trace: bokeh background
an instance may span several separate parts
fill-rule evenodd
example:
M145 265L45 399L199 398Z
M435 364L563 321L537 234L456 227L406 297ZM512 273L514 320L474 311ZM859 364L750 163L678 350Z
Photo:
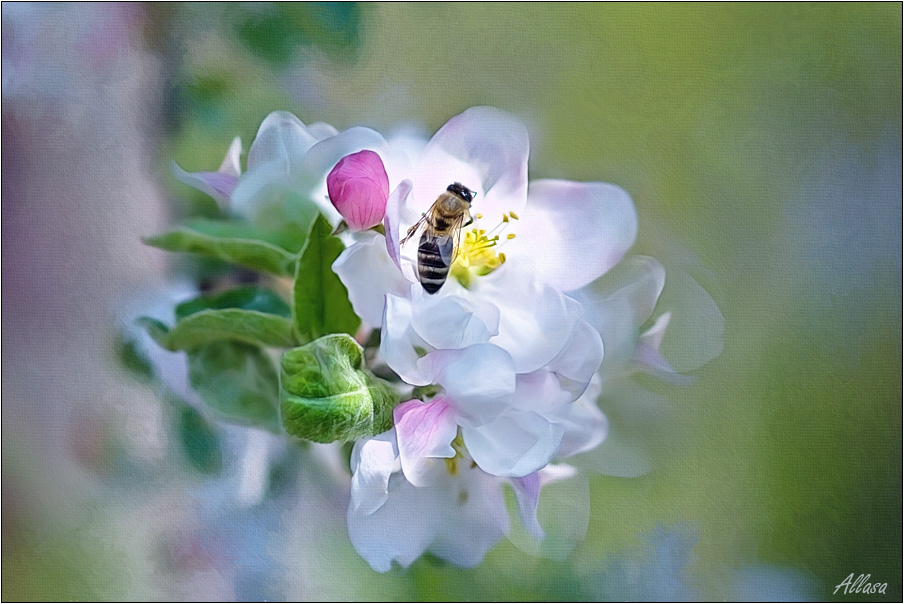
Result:
M858 596L867 600L902 600L902 6L898 3L761 5L493 4L28 4L2 3L2 596L4 600L293 599L347 600L852 599L832 590L852 572L889 585L885 595ZM170 176L170 160L189 170L216 169L234 135L249 145L262 118L273 109L290 110L304 121L433 132L451 116L482 103L520 115L532 132L531 176L614 182L627 190L637 205L641 227L634 251L660 258L673 275L692 276L714 298L724 318L724 351L681 388L646 381L656 401L626 401L607 409L614 427L642 453L650 470L640 477L591 477L591 519L587 537L564 562L534 558L503 541L477 569L457 569L428 558L381 576L355 554L344 528L347 492L333 479L344 471L318 459L319 453L253 430L218 424L143 380L117 335L132 309L149 304L183 267L178 259L141 245L140 239L210 205ZM664 344L676 357L694 348L695 328ZM243 484L249 466L267 470L263 484Z

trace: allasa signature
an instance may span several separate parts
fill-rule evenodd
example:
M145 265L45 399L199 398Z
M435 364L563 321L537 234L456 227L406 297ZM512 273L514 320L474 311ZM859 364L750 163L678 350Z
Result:
M865 575L861 574L855 579L852 572L845 580L836 586L833 595L837 593L844 586L844 594L854 593L873 594L875 593L886 594L887 583L869 583L870 574Z

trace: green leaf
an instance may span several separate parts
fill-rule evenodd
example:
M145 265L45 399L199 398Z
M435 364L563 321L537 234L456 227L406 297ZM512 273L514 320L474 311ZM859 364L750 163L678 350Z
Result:
M204 219L195 219L172 231L144 239L146 244L170 251L192 253L219 259L228 262L279 275L294 275L296 252L304 243L303 231L297 228L282 232L261 230L245 223Z
M286 67L297 54L300 46L316 46L318 51L327 54L333 61L353 57L360 42L358 31L361 26L361 8L354 2L305 2L301 3L258 3L249 8L241 3L229 3L226 15L232 19L236 37L248 50L277 67Z
M148 317L142 317L138 320L161 346L169 350L191 350L203 345L222 340L234 340L256 345L286 348L297 344L290 315L289 306L273 292L252 286L239 288L214 295L202 296L178 305L176 309L177 323L172 329L158 320ZM278 315L266 311L275 311Z
M217 238L251 240L266 242L293 253L298 253L304 246L313 216L311 216L300 226L287 222L278 228L263 228L242 220L219 220L203 218L194 218L186 221L185 226L195 231Z
M286 348L297 344L292 330L293 326L292 321L286 318L256 311L239 309L227 309L215 310L211 309L194 313L181 320L169 331L168 346L171 350L189 350L219 340L237 340L251 344Z
M144 327L155 341L162 347L169 350L169 327L159 320L145 316L136 319L136 323Z
M212 474L221 470L223 464L222 459L222 452L217 434L212 425L197 411L186 404L180 411L176 423L176 429L183 451L191 465L197 470L206 474Z
M188 357L190 383L201 398L208 406L229 420L263 426L275 430L278 425L278 376L271 360L261 349L244 343L223 341L205 345L189 352Z
M154 371L152 363L142 353L136 341L122 332L117 332L114 337L114 348L116 356L122 367L135 377L143 381L151 381L154 377Z
M347 290L331 267L345 247L338 238L331 236L331 226L322 216L318 216L313 225L304 250L298 259L294 287L294 301L293 308L296 327L301 340L312 340L324 335L335 333L354 334L360 324L360 320L354 312L348 298Z
M203 310L235 308L258 311L291 319L291 307L275 292L252 285L235 288L220 293L201 296L178 305L175 310L176 318L181 319Z
M392 427L392 411L399 401L398 396L388 385L362 371L362 349L353 338L344 334L333 334L314 341L304 346L287 351L281 358L280 389L280 401L283 427L292 435L317 442L350 441L382 433Z

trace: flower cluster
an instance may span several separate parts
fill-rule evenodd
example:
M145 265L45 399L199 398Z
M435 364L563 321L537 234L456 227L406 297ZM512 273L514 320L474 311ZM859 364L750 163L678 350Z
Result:
M293 115L279 111L266 117L248 153L246 172L240 172L241 145L236 140L218 172L188 173L176 168L177 178L215 197L231 220L230 227L194 224L194 230L149 241L168 250L199 252L294 279L291 313L265 313L245 299L238 306L207 300L202 313L187 312L172 329L155 321L146 325L166 348L197 354L197 344L226 339L268 347L294 347L282 356L278 406L285 431L314 441L354 440L348 524L352 544L374 569L387 572L394 562L406 566L427 552L461 566L474 566L511 528L504 492L511 487L524 527L537 540L545 535L537 516L541 487L577 473L565 460L598 447L607 436L608 422L596 402L611 376L639 367L662 375L674 373L658 349L670 315L662 314L644 334L640 329L651 317L663 285L664 269L651 258L623 259L636 237L637 219L631 197L613 184L528 179L529 133L520 121L497 108L475 107L451 119L429 141L408 137L387 138L365 127L340 132L324 124L305 125ZM600 284L617 264L622 276L602 288ZM301 233L303 244L285 243L295 233Z

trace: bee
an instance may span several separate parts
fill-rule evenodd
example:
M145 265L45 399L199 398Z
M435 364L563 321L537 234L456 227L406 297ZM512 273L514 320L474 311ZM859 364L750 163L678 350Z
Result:
M457 255L461 229L471 224L473 220L470 214L471 203L476 193L460 183L456 182L448 186L419 221L409 229L405 237L400 241L400 245L418 235L417 262L417 272L418 280L428 294L435 294L444 284Z

